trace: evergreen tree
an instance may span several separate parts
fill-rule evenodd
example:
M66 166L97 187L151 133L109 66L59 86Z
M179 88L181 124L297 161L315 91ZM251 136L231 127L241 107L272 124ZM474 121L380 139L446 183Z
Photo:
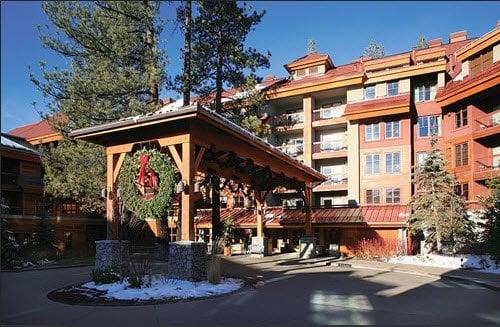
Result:
M42 62L40 79L30 69L30 78L50 101L48 114L43 116L64 117L53 121L56 128L66 135L69 130L109 122L128 116L150 112L160 107L159 92L165 81L165 57L158 45L158 37L162 25L158 18L159 10L159 2L143 1L96 1L92 2L51 1L43 3L42 8L55 31L43 32L40 28L40 38L43 45L66 58L71 63L67 69L55 67L51 70ZM57 196L71 195L76 201L85 200L95 203L100 201L98 189L104 184L104 165L102 148L71 141L63 141L58 146L48 150L44 166L48 173L45 180L48 193ZM51 158L63 158L67 165L63 166ZM81 169L90 165L95 165L83 173ZM98 211L101 207L88 207L93 211ZM78 164L86 163L78 172ZM87 151L81 151L84 147Z
M424 35L419 35L417 41L417 45L416 43L415 49L423 49L428 48L428 44L427 40Z
M222 112L222 94L225 87L241 87L245 82L245 71L255 72L259 67L269 68L269 53L265 55L250 47L245 47L245 41L248 34L261 20L265 12L254 12L245 2L241 8L235 0L222 1L216 0L198 0L198 16L193 19L192 34L192 61L191 66L193 90L203 97L211 100L211 95L214 94L211 104L217 112Z
M54 230L48 220L49 218L46 212L41 212L37 214L37 222L35 228L35 232L33 235L33 242L32 244L35 249L40 250L53 250L53 246L55 242L55 235Z
M372 39L369 43L367 47L365 49L363 53L363 57L368 57L372 59L375 59L384 57L385 53L384 46L376 41Z
M444 248L454 251L458 250L460 246L465 245L470 240L472 228L472 222L468 219L465 202L463 198L455 193L455 188L456 182L453 176L446 170L445 163L440 150L436 148L437 139L433 137L431 141L431 149L425 161L424 165L417 170L415 178L415 182L416 192L411 201L412 213L409 220L410 230L415 234L422 230L426 238L426 243L439 252L443 252Z
M11 230L8 220L2 217L0 230L1 238L0 242L1 248L1 268L12 268L12 261L16 258L19 253L20 247L15 238L14 234ZM9 210L9 206L4 198L0 198L0 213L7 213Z
M481 202L485 210L482 214L481 217L483 221L479 224L483 229L481 237L481 241L484 243L486 252L492 255L500 256L500 177L497 176L486 182L491 191L491 196L482 199Z

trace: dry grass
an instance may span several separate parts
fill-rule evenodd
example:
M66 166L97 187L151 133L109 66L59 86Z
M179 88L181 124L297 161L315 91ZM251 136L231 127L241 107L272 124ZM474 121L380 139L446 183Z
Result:
M360 258L367 259L382 258L386 258L395 255L397 251L397 245L396 241L379 239L362 239L357 245L354 251L355 256Z

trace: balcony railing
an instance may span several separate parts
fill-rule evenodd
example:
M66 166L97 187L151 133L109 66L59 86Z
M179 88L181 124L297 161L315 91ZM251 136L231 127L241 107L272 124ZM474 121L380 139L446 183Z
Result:
M474 124L474 131L481 131L490 128L500 125L500 117L496 116L486 116L484 117L475 119Z
M348 182L348 181L347 177L343 174L331 174L326 176L329 178L320 185L338 185L347 184Z
M284 145L282 146L278 146L277 148L286 154L287 154L294 157L299 155L303 154L303 145Z
M327 108L323 108L314 110L313 115L313 117L314 121L331 119L338 118L342 117L344 113L345 109L345 105L342 105L338 106L334 106Z
M276 127L291 127L296 124L303 123L304 121L304 113L302 112L295 112L297 113L292 113L277 115L273 117L273 125Z
M32 187L43 187L43 182L42 177L38 176L28 175L21 175L13 173L1 173L1 184L5 186L9 186Z
M492 155L494 156L490 156L479 158L475 161L475 165L474 170L479 173L482 173L492 171L500 171L500 155Z
M313 147L313 151L314 153L327 152L332 152L343 151L347 150L347 145L341 140L333 140L331 141L314 142Z

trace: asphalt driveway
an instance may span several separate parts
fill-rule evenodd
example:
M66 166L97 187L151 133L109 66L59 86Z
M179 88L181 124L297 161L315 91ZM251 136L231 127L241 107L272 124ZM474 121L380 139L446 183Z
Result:
M0 324L51 325L119 325L123 326L187 325L217 326L224 325L293 325L316 324L324 325L341 324L429 324L500 324L500 293L477 285L429 276L417 276L403 273L333 267L322 261L303 262L287 257L275 257L256 259L247 256L233 257L223 265L228 274L255 279L256 287L226 296L198 301L157 305L128 307L90 306L75 306L52 302L46 296L48 292L57 288L89 280L91 267L43 270L26 272L6 272L1 274Z

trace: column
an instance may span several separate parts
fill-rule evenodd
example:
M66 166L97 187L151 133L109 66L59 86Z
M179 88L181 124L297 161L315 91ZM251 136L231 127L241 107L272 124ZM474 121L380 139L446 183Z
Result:
M305 185L304 192L305 216L305 236L300 239L299 244L299 254L300 258L311 258L316 256L316 241L313 235L312 224L312 185Z
M255 257L262 257L268 254L267 238L264 235L264 231L265 203L265 197L263 192L258 190L254 190L254 195L256 202L256 220L257 236L252 237L251 251L251 255Z
M187 190L184 191L181 196L181 241L194 241L194 218L195 214L194 209L194 168L194 143L189 142L182 144L182 166L181 173L182 179L186 184Z
M313 143L314 141L312 125L314 105L314 99L311 94L303 96L303 100L304 122L303 136L304 142L304 150L303 157L305 165L312 167L312 161Z
M349 121L348 124L347 142L348 150L348 190L348 198L349 202L354 201L358 204L360 203L360 165L359 142L359 128L358 121L356 120L354 121Z

